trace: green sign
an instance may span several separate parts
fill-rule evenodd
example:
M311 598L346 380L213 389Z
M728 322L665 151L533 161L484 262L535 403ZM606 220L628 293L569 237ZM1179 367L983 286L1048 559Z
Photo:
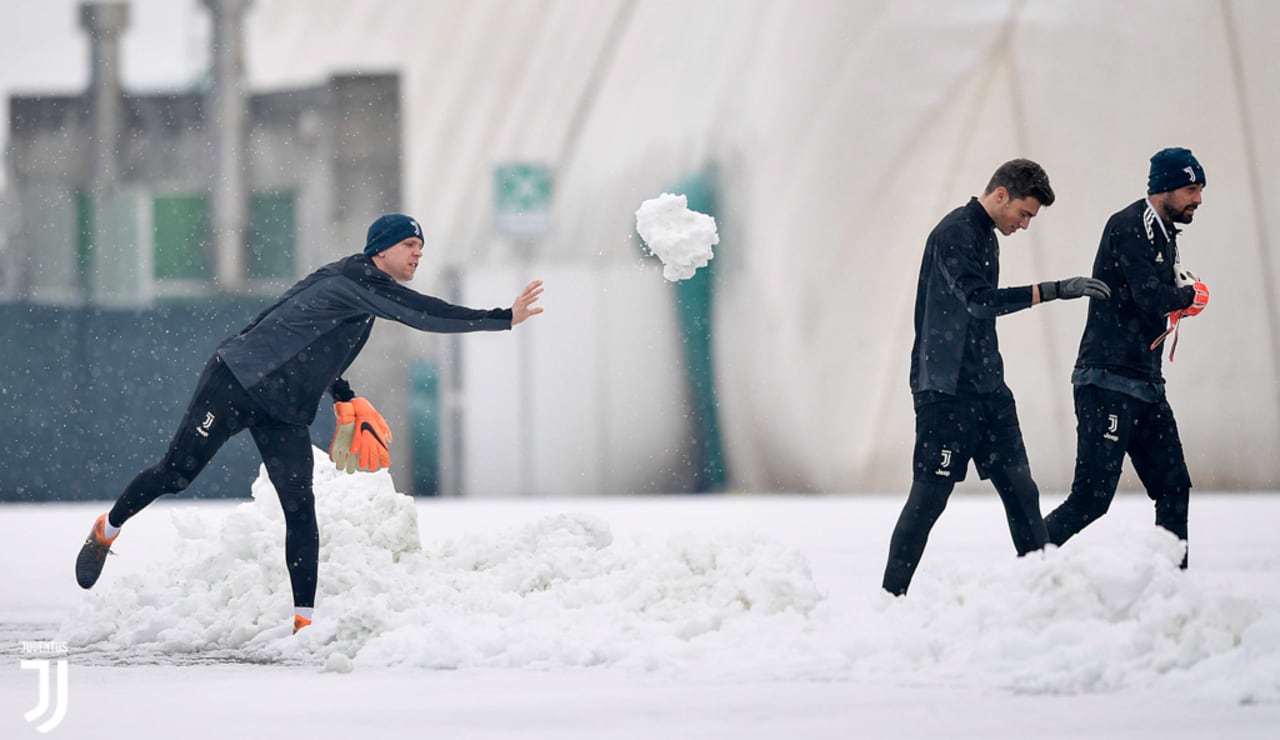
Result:
M495 168L495 227L498 232L513 238L526 240L540 238L550 230L550 215L552 191L552 173L548 166L530 163L508 163Z

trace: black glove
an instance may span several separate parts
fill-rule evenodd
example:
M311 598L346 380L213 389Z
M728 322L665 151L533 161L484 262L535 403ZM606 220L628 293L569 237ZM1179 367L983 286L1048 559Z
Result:
M1073 277L1058 281L1039 283L1040 302L1050 301L1058 298L1065 299L1077 299L1085 296L1104 300L1110 299L1111 291L1105 282L1091 277Z

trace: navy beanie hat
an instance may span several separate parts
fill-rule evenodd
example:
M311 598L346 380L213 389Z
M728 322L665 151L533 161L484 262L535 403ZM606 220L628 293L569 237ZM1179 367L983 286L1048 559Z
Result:
M1204 169L1189 149L1181 148L1165 148L1152 156L1148 182L1148 195L1171 191L1195 183L1206 184Z
M398 213L388 213L377 218L368 229L364 254L371 257L389 248L410 237L423 238L422 229L416 220L406 215Z

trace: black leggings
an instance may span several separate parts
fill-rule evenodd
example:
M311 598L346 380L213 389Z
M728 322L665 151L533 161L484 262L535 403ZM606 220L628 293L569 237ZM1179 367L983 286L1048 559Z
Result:
M207 364L201 375L187 411L165 455L157 464L134 477L109 512L108 518L113 526L120 526L162 495L182 492L196 478L226 441L245 428L249 429L280 499L286 524L286 561L290 576L295 606L314 607L317 577L318 535L312 484L313 456L309 431L306 426L283 423L265 414L216 354Z
M905 595L924 551L930 531L943 511L954 487L952 482L925 482L915 481L911 488L892 535L882 586L885 590L894 595ZM1038 503L1038 489L1025 466L1015 466L991 471L990 479L1001 499L1015 549L1019 556L1041 549L1046 544L1047 534Z

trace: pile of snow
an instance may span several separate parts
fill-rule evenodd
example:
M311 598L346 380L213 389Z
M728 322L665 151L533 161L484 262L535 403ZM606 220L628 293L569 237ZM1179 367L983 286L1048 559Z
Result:
M284 524L279 504L264 471L253 485L253 499L220 519L188 512L174 515L182 538L165 569L123 578L96 589L62 629L62 636L86 658L144 661L193 653L232 660L321 662L329 670L403 665L433 668L619 665L644 670L668 670L699 659L707 638L736 625L738 633L770 634L772 621L801 619L821 601L803 557L751 536L709 541L682 536L655 541L615 542L607 524L589 516L561 515L538 520L514 531L498 531L420 546L413 498L397 493L387 473L348 476L334 470L318 450L315 486L321 541L316 623L296 636L291 635L292 602L284 560Z
M713 256L712 246L719 242L715 221L711 216L688 209L686 196L664 193L658 197L644 201L636 213L638 232L651 252L664 263L664 279L674 282L692 277L696 270L707 265Z
M838 603L825 596L803 555L749 533L614 537L607 523L587 515L559 514L518 527L420 544L414 501L396 492L387 473L347 476L318 463L315 480L321 536L320 582L315 625L291 636L291 598L283 556L283 517L265 473L253 485L254 500L221 515L175 514L182 538L164 568L101 583L60 631L80 662L177 662L202 659L301 663L335 671L391 667L556 669L602 667L717 680L829 680L992 689L1031 693L1072 694L1179 685L1241 702L1280 702L1280 615L1210 572L1180 571L1181 543L1153 526L1111 543L1049 551L981 566L931 555L906 598L896 599L878 591Z
M1010 560L988 573L964 567L964 563L930 564L937 577L917 579L908 598L882 600L878 615L877 638L847 641L845 654L869 673L900 674L903 663L911 664L913 680L922 682L979 684L1031 693L1093 693L1178 681L1194 682L1207 671L1248 674L1250 664L1259 670L1230 688L1241 696L1280 698L1280 617L1266 615L1255 598L1233 594L1209 577L1178 569L1184 547L1172 534L1153 526L1104 547L1072 547Z

